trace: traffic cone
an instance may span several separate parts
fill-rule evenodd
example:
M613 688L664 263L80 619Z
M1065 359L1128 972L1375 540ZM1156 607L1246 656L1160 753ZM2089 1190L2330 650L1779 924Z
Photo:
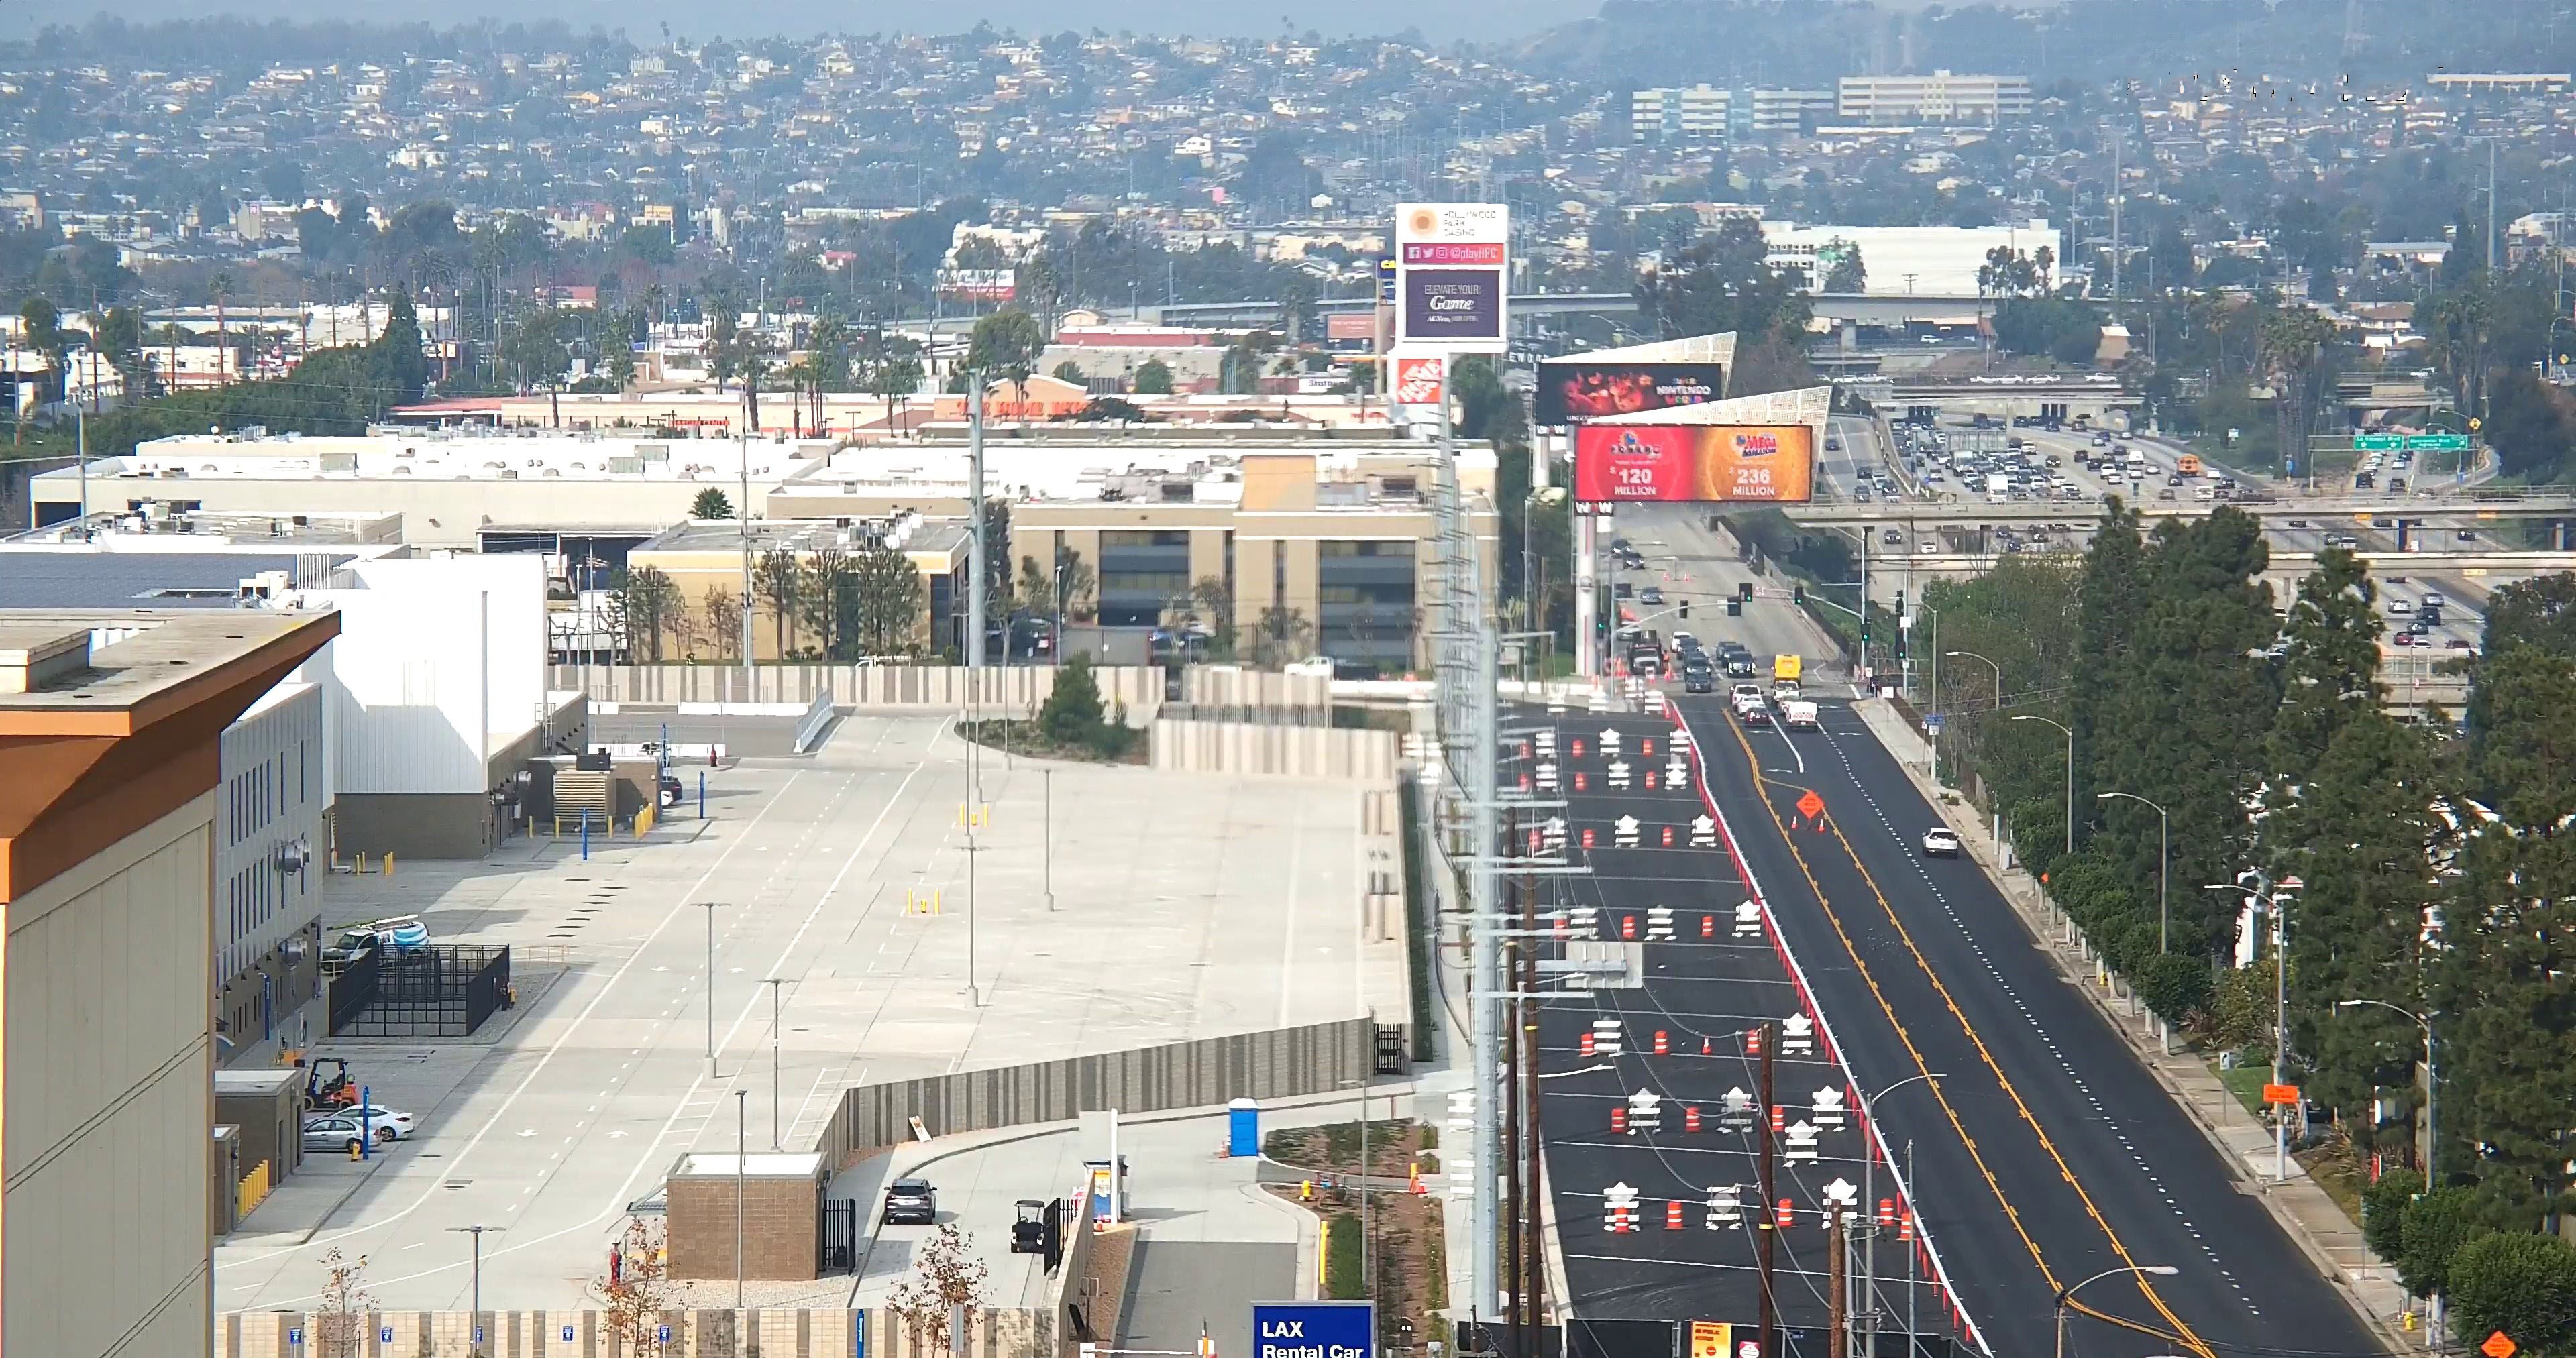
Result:
M1686 1105L1684 1110L1685 1116L1685 1132L1696 1133L1702 1131L1702 1118L1699 1108L1694 1105Z
M1579 1039L1579 1055L1588 1058L1595 1055L1595 1037L1591 1031L1587 1030L1581 1033Z
M1684 1228L1684 1213L1683 1204L1677 1200L1668 1202L1664 1228L1668 1230L1680 1230Z
M1671 847L1673 843L1673 827L1668 825L1661 828L1661 847Z
M1635 916L1631 915L1623 915L1621 921L1621 939L1626 940L1634 940L1636 936Z
M1703 915L1700 924L1700 937L1705 938L1714 938L1714 915Z
M1624 1134L1627 1130L1627 1112L1624 1104L1613 1106L1610 1113L1610 1131Z
M1704 1035L1701 1052L1701 1055L1708 1056L1713 1054L1713 1039Z
M1669 1045L1668 1032L1664 1030L1655 1030L1653 1041L1653 1054L1660 1056L1669 1054Z

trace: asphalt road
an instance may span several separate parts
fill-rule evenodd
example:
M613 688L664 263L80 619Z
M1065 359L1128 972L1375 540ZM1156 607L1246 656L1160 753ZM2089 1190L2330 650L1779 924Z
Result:
M1943 1078L1889 1097L1877 1111L1891 1143L1914 1142L1925 1223L1953 1261L1968 1307L2001 1352L2038 1353L2050 1344L2055 1289L2128 1265L2174 1265L2176 1277L2106 1277L2081 1296L2113 1321L2078 1316L2067 1349L2082 1355L2367 1354L2379 1349L2343 1300L2090 1007L2033 947L2001 895L1971 861L1921 859L1916 844L1937 816L1845 702L1830 703L1817 733L1739 732L1718 701L1698 697L1682 709L1704 746L1710 791L1728 819L1862 1086L1876 1088L1928 1071ZM1812 788L1824 801L1828 828L1789 827L1797 798Z
M1759 1312L1757 1252L1762 1216L1757 1132L1722 1116L1731 1091L1761 1102L1760 1060L1745 1034L1805 1013L1786 963L1763 933L1737 934L1736 909L1749 893L1724 849L1691 849L1691 821L1704 813L1694 774L1671 781L1672 727L1664 718L1567 715L1554 720L1573 856L1591 867L1590 876L1547 878L1566 906L1594 912L1568 925L1580 936L1633 939L1644 944L1644 986L1574 995L1545 1004L1539 1017L1543 1139L1572 1309L1583 1320L1711 1320L1734 1324L1747 1339ZM1775 1290L1785 1353L1826 1358L1830 1269L1822 1214L1839 1190L1855 1201L1903 1196L1887 1166L1871 1180L1851 1090L1822 1034L1803 1043L1784 1035L1772 1063L1772 1101L1785 1110L1784 1126L1820 1126L1813 1162L1780 1163L1769 1201L1790 1201L1792 1224L1775 1238ZM1884 1315L1881 1354L1903 1354L1910 1247L1891 1230L1878 1246L1875 1295ZM1920 1330L1947 1339L1949 1311L1927 1267L1912 1294ZM1611 1231L1606 1218L1612 1188L1635 1190L1636 1230ZM1613 1127L1613 1109L1629 1116L1640 1093L1659 1099L1656 1128ZM1711 1198L1730 1188L1741 1220L1711 1223ZM1584 1040L1602 1020L1617 1024L1618 1041L1585 1049ZM1615 847L1620 817L1637 819L1637 847ZM1630 766L1626 790L1608 786L1613 758ZM1605 754L1604 729L1620 733L1619 754ZM1669 936L1658 931L1656 906L1671 911ZM1938 1154L1925 1153L1924 1173L1944 1172ZM1865 1253L1856 1249L1850 1270L1866 1276Z

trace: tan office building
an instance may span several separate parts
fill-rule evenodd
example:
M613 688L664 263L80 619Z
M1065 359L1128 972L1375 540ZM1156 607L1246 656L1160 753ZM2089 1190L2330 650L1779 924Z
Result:
M227 726L339 631L336 612L0 609L0 907L6 918L0 977L0 1347L11 1353L62 1358L205 1353L212 1333L213 1007L211 988L220 737Z
M1230 439L1167 429L1139 436L1034 431L988 446L987 493L1009 500L1013 573L1031 559L1045 572L1067 551L1094 570L1097 587L1083 609L1107 627L1170 623L1171 603L1211 580L1232 604L1231 623L1246 647L1269 609L1282 609L1300 625L1301 650L1389 673L1420 669L1431 662L1424 611L1437 598L1432 497L1438 472L1436 448L1379 434L1363 438L1297 437L1272 431ZM772 518L868 517L910 508L935 516L964 517L963 446L933 443L846 450L772 493L766 504ZM1458 449L1457 470L1491 598L1497 559L1493 453L1483 444Z

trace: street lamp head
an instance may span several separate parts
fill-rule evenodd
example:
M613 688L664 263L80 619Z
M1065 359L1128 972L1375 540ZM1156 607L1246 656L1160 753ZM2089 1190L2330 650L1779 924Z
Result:
M2178 1267L2171 1265L2150 1265L2141 1267L2139 1271L2143 1273L2159 1276L2173 1276L2179 1273Z

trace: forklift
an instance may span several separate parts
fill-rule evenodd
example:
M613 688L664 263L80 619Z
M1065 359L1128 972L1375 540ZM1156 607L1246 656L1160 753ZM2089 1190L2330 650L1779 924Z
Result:
M345 1057L313 1058L309 1064L299 1058L298 1064L307 1070L304 1097L304 1109L309 1112L330 1110L354 1105L358 1098L358 1088L348 1071Z

